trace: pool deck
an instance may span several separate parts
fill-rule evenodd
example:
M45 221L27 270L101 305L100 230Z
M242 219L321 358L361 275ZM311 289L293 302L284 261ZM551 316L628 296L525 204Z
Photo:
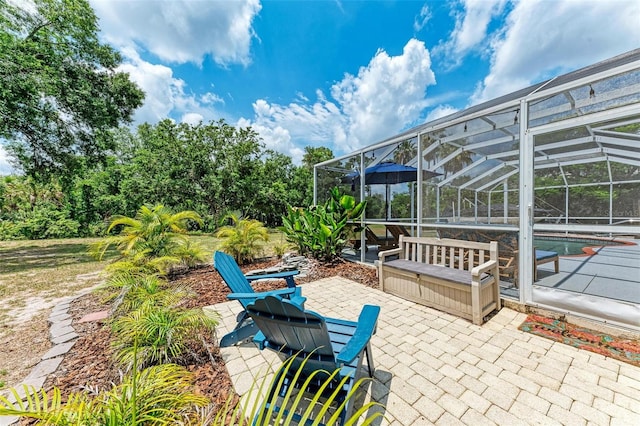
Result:
M551 262L538 267L538 280L534 285L603 297L635 303L640 303L640 245L607 246L597 249L597 255L589 256L560 256L560 272L555 274Z
M364 303L381 305L377 334L372 339L372 351L376 369L375 378L368 386L365 401L372 400L383 404L385 420L380 424L403 425L456 424L479 425L525 425L529 424L572 425L640 425L640 368L614 359L559 343L517 329L527 316L506 307L480 327L460 318L425 307L339 277L333 277L302 285L303 296L307 297L306 308L328 316L355 320ZM239 346L220 349L238 394L245 394L254 382L263 378L270 364L279 366L276 355L269 351L260 351L252 342ZM220 337L233 328L236 314L241 310L240 303L233 301L209 307L221 314Z

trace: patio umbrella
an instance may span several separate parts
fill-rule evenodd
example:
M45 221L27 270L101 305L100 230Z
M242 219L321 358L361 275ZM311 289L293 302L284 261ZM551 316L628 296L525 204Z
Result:
M381 162L365 169L365 182L367 185L376 184L383 184L387 185L400 183L413 182L417 181L417 168L411 166L399 164L394 162ZM344 180L349 181L355 184L360 181L360 173L356 171L346 175ZM423 169L423 179L425 180L440 174Z
M385 202L386 218L389 219L389 206L390 190L389 185L393 184L413 182L417 181L417 168L389 161L376 164L365 169L365 185L384 184L386 187ZM360 173L357 170L346 175L343 181L347 182L351 181L353 191L355 189L356 184L360 182ZM440 175L440 173L423 170L423 180Z

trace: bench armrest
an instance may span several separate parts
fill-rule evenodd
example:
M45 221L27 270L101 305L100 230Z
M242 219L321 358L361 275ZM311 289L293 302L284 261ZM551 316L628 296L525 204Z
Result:
M373 305L365 305L361 311L355 331L353 335L337 356L336 361L341 364L348 364L354 360L365 348L376 330L378 317L380 312L380 307Z
M388 250L382 251L378 253L378 256L381 262L384 262L385 258L389 256L395 255L399 255L403 249L399 248L395 248Z
M498 262L494 260L490 260L478 266L474 267L471 271L472 276L480 276L484 273L486 273L490 270L494 268L498 265Z

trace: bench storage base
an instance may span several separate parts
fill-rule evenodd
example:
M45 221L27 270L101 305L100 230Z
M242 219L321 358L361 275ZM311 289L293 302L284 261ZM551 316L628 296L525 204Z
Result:
M499 277L496 244L472 243L454 240L441 240L429 238L406 237L401 239L400 248L380 253L379 276L381 290L414 302L440 310L467 319L480 326L486 316L501 307L499 292ZM399 255L398 260L387 260L387 257Z
M382 290L386 292L423 305L430 307L473 321L474 317L472 298L472 285L453 282L434 276L413 273L398 269L392 266L382 266L384 277L382 284ZM491 281L486 282L482 281L479 290L479 297L480 303L476 317L482 318L498 308L494 295L494 290Z

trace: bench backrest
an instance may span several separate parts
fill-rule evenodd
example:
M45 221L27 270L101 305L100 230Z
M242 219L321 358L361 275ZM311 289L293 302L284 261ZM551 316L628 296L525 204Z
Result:
M430 238L431 237L409 237L401 235L399 241L399 247L401 250L400 259L410 260L428 264L440 265L463 270L470 270L474 267L484 263L490 260L498 261L498 243L494 241L488 243L467 241L463 240Z

